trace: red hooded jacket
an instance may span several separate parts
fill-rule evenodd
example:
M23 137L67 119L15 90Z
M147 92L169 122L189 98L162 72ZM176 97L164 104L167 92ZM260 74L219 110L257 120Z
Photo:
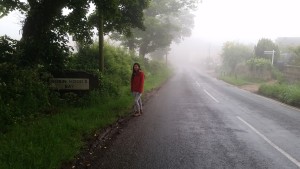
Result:
M131 90L132 92L136 92L143 93L144 87L144 73L141 71L139 71L133 78L131 82Z

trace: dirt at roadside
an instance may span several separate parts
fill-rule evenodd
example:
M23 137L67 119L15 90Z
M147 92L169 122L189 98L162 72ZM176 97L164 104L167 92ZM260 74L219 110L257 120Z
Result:
M258 93L259 88L261 84L255 83L251 84L250 84L239 86L238 86L239 88L250 92L257 93ZM218 78L218 76L214 70L206 70L206 73L215 78ZM268 82L265 83L268 84L274 84L278 81L274 80L272 80Z
M243 85L238 87L244 90L246 90L250 92L257 93L259 89L260 84L251 84L247 85Z
M246 90L250 92L257 93L261 84L249 84L240 86L238 87L244 90ZM274 80L272 80L266 83L267 84L274 84L278 81Z

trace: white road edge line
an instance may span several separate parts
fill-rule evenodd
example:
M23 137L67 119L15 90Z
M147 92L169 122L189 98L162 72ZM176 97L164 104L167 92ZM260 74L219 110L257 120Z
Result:
M262 134L256 129L251 125L240 117L238 116L236 117L250 128L257 134L262 138L274 148L282 154L292 162L300 168L300 162L298 161L286 152L280 148L280 147L275 144L265 136Z
M209 96L216 102L219 103L219 101L208 92L204 89L204 92Z

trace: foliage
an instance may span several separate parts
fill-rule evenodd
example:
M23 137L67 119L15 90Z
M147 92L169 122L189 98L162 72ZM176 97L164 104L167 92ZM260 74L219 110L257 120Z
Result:
M191 28L193 25L193 17L194 17L191 13L191 9L195 9L198 0L181 1L173 0L162 0L164 1L153 0L150 4L149 8L145 10L145 22L146 30L144 31L136 29L132 29L132 33L131 36L119 36L115 34L112 36L114 39L121 40L125 46L129 48L132 51L136 49L139 51L139 56L145 57L146 54L153 52L160 49L168 48L173 41L178 41L184 37L189 36L191 32Z
M0 63L8 62L12 63L16 63L17 61L16 56L17 58L17 51L18 41L10 38L11 37L5 36L1 36L0 39Z
M0 63L0 103L1 111L0 118L1 132L7 129L7 126L13 123L22 121L28 118L32 118L36 116L40 112L45 110L49 108L50 104L49 95L49 91L47 85L42 81L41 81L39 76L38 71L29 69L27 70L22 70L18 69L16 65L11 64L7 63Z
M0 2L0 18L5 16L12 11L16 9L21 11L22 12L27 10L28 6L26 6L26 4L20 0L3 0L1 1Z
M288 104L295 106L300 106L300 86L298 85L277 84L275 84L271 85L263 84L259 89L259 93L266 96L277 99L282 102Z
M60 71L64 66L64 62L68 55L69 51L69 46L67 45L68 39L67 33L76 33L76 38L82 41L90 42L91 31L92 27L87 24L87 19L86 14L90 5L85 1L75 1L77 2L66 0L46 0L42 1L34 0L28 2L29 9L26 13L26 18L23 22L22 37L20 44L20 47L22 51L21 65L27 67L27 66L34 67L38 65L44 66L48 69L55 70L59 69ZM62 13L62 8L67 8L71 11L67 16Z
M275 79L280 83L284 82L284 77L282 72L277 69L278 68L273 67L272 70L272 75L273 79Z
M254 57L250 59L246 62L249 67L250 65L250 69L251 71L262 70L271 70L272 68L271 62L267 59L261 58L259 58Z
M252 52L250 48L249 47L242 44L237 43L233 42L226 42L223 46L221 57L222 57L222 67L225 72L229 72L230 74L237 73L236 71L235 73L236 66L240 63L244 62L252 56Z
M125 114L131 100L129 96L125 96L118 98L107 98L100 101L95 105L84 109L80 108L68 108L61 110L64 112L50 117L38 119L31 122L28 121L21 124L14 125L9 132L0 136L0 147L1 151L0 158L0 168L19 169L26 169L39 168L48 169L59 168L64 163L73 159L75 155L79 153L80 149L84 145L83 140L83 135L92 135L92 132L99 128L103 128L115 122L118 116ZM101 95L97 95L98 98L101 98Z
M144 28L142 20L143 20L143 10L148 6L148 0L113 1L87 0L89 1L79 0L45 0L41 1L37 0L33 0L25 2L21 2L12 0L5 0L1 5L1 14L5 15L12 10L17 9L26 13L26 18L23 22L23 32L20 44L20 48L23 52L21 54L21 66L30 67L43 66L49 69L59 70L63 69L64 64L69 52L69 46L67 46L68 38L67 33L74 36L76 40L82 43L87 44L91 43L92 31L94 24L98 27L99 15L92 15L89 20L87 15L91 4L96 5L98 11L102 11L103 18L105 19L104 25L106 33L114 30L123 33L128 33L128 30L132 27ZM70 13L66 14L62 13L63 9L69 9ZM103 34L101 31L99 34Z
M290 50L292 51L294 55L292 55L292 58L290 58L289 64L297 66L300 66L300 46L293 48Z
M272 40L263 38L259 40L257 44L254 48L255 54L255 56L263 58L268 59L270 60L271 56L268 54L264 54L264 51L273 51L274 49L275 53L274 63L276 63L280 56L280 53L279 48L275 43L274 44Z
M94 44L86 46L79 46L79 52L70 57L68 64L68 68L71 69L81 70L89 72L94 72L98 72L99 76L100 80L100 89L103 93L113 95L118 95L118 89L120 85L128 85L130 77L131 72L131 68L132 56L124 50L120 48L112 46L106 43L104 49L104 53L106 57L105 64L105 73L99 73L98 70L98 66L97 61L99 57L98 43L94 43Z
M107 86L112 85L118 85L112 89L101 86L101 90L91 91L87 99L91 101L86 107L80 107L66 106L60 109L60 113L49 116L45 116L15 124L11 126L9 131L0 136L0 147L1 151L0 158L0 168L20 169L33 168L59 168L62 164L74 159L74 158L80 151L84 145L83 140L88 136L93 137L96 130L103 128L116 122L119 117L128 116L134 99L130 96L130 86L128 81L131 74L131 67L134 62L141 62L140 58L130 55L120 48L117 48L107 45L106 46L107 65L105 74L99 74L102 84ZM159 86L169 77L170 73L166 67L162 63L158 62L149 61L146 66L142 64L142 68L146 75L145 84L145 93ZM89 54L91 50L95 50L92 45L91 48L86 48L81 50L88 50L89 52L82 51L68 62L69 66L80 66L77 60L80 56L83 61L85 57L88 61L83 64L92 65L93 59L89 59L89 55L85 56L82 54ZM75 95L71 93L66 96L72 101ZM115 88L119 95L110 94ZM88 67L82 67L90 70L92 69Z
M99 21L101 17L100 15L103 15L103 21L104 33L106 34L112 31L116 31L122 34L127 34L130 32L130 28L138 28L143 29L145 28L143 22L143 10L148 7L149 1L150 0L126 0L128 1L116 0L113 1L109 0L89 0L95 4L97 10L89 17L89 20L92 25L97 28L99 27Z

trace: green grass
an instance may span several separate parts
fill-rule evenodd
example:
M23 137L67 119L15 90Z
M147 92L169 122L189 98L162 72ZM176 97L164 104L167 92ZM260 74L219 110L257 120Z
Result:
M259 93L265 96L273 98L278 100L284 103L295 106L300 107L300 85L296 85L280 84L275 84L269 85L265 84L261 85L259 89Z
M240 86L244 85L249 84L249 82L241 78L236 78L232 76L222 76L218 78L228 83L233 85Z
M165 70L160 73L161 74L146 76L146 82L144 86L144 90L146 91L150 91L155 88L159 87L171 74L172 73L170 69L165 69Z
M104 102L88 108L71 108L63 110L63 113L50 117L44 118L28 123L21 124L14 126L11 132L0 136L0 148L2 152L0 156L1 163L0 167L4 169L39 168L57 168L62 162L71 160L74 155L78 153L80 147L84 145L83 141L83 135L90 134L96 129L104 127L116 121L117 117L125 114L124 110L128 110L131 100L130 96L125 96L118 98L110 98Z
M265 81L257 79L252 79L243 77L227 76L221 76L218 78L228 83L233 85L240 86L250 84L256 83L261 84L265 82Z
M16 124L10 128L9 132L0 135L0 169L52 169L59 168L62 163L72 160L76 154L80 153L80 148L86 144L83 142L85 136L93 134L93 132L116 122L117 119L121 116L125 116L129 114L129 110L132 105L133 99L130 95L129 86L124 86L119 90L123 91L121 97L94 98L94 103L92 106L84 108L66 108L62 109L61 113L51 116L45 117L20 124ZM165 81L171 73L166 71L156 76L150 76L146 79L145 86L145 92L157 87Z

